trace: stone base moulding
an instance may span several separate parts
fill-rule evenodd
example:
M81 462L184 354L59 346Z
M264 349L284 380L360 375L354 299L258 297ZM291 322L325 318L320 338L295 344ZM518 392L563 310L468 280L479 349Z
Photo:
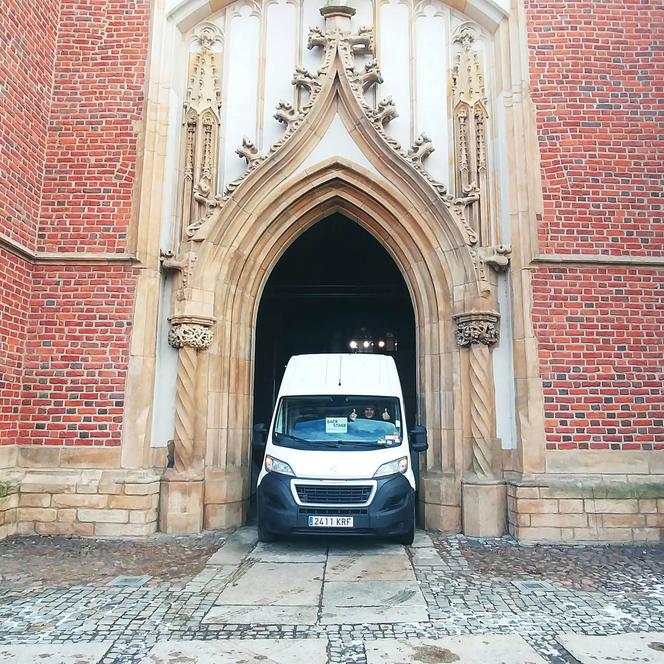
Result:
M156 533L160 483L159 476L150 471L106 470L38 470L32 469L23 471L15 471L11 479L12 489L0 502L0 537L14 534L25 535L33 534L106 537L143 537Z
M194 479L178 478L176 474L166 474L162 479L160 497L159 530L171 534L188 534L201 532L203 524L203 505L204 483L202 479Z
M480 481L469 480L462 483L463 529L464 534L471 537L498 537L504 535L507 525L507 515L506 486L504 481Z
M525 477L508 484L508 508L509 532L522 543L552 542L664 542L664 475L650 475L639 478L634 476L569 475L556 477Z

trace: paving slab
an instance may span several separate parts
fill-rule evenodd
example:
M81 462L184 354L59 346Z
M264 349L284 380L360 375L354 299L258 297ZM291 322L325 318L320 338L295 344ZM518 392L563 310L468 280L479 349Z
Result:
M143 660L141 664L246 664L250 662L259 662L263 664L293 664L293 662L305 662L309 664L327 664L327 639L273 639L251 640L227 639L229 640L184 641L173 641L157 644Z
M520 637L515 635L473 635L470 636L447 637L435 640L422 640L416 639L402 640L384 639L365 643L367 664L408 664L421 663L442 664L446 663L465 664L536 664L546 664L544 660Z
M353 555L330 557L325 572L325 581L378 581L385 580L408 581L415 581L415 575L409 559L403 551L401 554L365 555L357 556Z
M426 531L422 530L416 530L414 540L410 546L413 548L428 547L432 547L433 543L430 535Z
M321 542L297 542L258 543L249 555L250 558L262 562L325 562L327 558L327 543Z
M293 606L318 606L320 597L324 571L324 563L259 563L252 564L241 576L228 584L215 603L217 605L270 605Z
M221 548L216 551L206 562L206 566L232 565L236 565L240 563L255 546L257 541L257 536L255 528L240 528L228 537Z
M413 605L411 606L355 606L351 607L323 606L320 624L325 625L349 624L356 625L418 623L429 620L429 615L425 606Z
M417 582L401 581L356 581L352 582L338 581L326 581L323 590L323 608L335 607L384 606L427 606Z
M436 567L441 566L445 566L446 564L442 559L440 555L436 549L432 547L419 547L412 550L412 561L414 566L431 566Z
M405 551L403 545L379 541L368 538L364 539L349 539L341 541L334 541L330 543L328 551L328 556L371 555L391 555L400 554Z
M318 611L318 606L265 606L243 605L226 605L222 606L214 606L203 619L203 624L262 625L313 625L317 623Z
M103 642L83 643L49 644L0 645L0 664L98 664L112 645L112 641L101 641Z
M566 634L557 636L558 641L571 655L584 664L614 664L633 663L664 664L664 632L644 632L615 635L592 636L577 634Z

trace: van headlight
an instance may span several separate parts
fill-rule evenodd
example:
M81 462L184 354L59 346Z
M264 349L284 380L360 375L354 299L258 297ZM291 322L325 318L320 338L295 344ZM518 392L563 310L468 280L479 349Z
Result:
M267 473L273 472L294 476L294 472L293 471L289 464L273 457L266 455L265 460L265 469Z
M399 473L403 474L407 472L408 468L408 457L404 457L387 462L381 465L375 473L373 477L380 477Z

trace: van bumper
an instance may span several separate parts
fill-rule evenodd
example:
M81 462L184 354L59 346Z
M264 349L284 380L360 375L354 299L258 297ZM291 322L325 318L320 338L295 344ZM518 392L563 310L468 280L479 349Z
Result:
M381 537L399 537L408 532L413 525L415 493L405 476L398 474L376 479L377 487L372 502L367 506L351 506L337 507L331 504L323 507L297 504L291 492L291 477L277 473L270 473L264 477L257 489L258 517L263 531L273 536L302 535L339 535L346 536L369 535ZM309 518L311 516L353 516L353 528L326 528L309 526Z

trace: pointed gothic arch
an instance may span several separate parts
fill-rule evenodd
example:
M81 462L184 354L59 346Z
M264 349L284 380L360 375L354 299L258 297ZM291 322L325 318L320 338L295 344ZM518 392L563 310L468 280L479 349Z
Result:
M407 153L384 133L385 112L369 108L363 98L375 64L358 73L352 65L357 48L371 51L373 35L368 27L355 34L333 22L331 31L311 30L310 43L325 50L317 77L299 69L293 83L309 90L310 98L299 110L282 101L275 116L288 126L282 138L273 145L268 155L259 155L249 139L242 141L248 167L245 174L230 184L208 213L187 227L181 255L174 263L182 273L171 319L170 344L179 349L174 468L166 474L162 523L188 519L195 529L224 527L241 523L248 505L255 327L262 291L270 272L290 244L309 227L332 212L340 212L362 226L382 244L400 268L411 295L416 323L418 411L431 432L422 492L427 526L459 530L461 518L461 481L466 471L495 486L495 432L490 345L497 340L497 315L481 258L473 248L478 237L466 220L465 209L470 199L455 199L422 168L429 147L424 135ZM370 167L337 157L304 166L336 115Z

